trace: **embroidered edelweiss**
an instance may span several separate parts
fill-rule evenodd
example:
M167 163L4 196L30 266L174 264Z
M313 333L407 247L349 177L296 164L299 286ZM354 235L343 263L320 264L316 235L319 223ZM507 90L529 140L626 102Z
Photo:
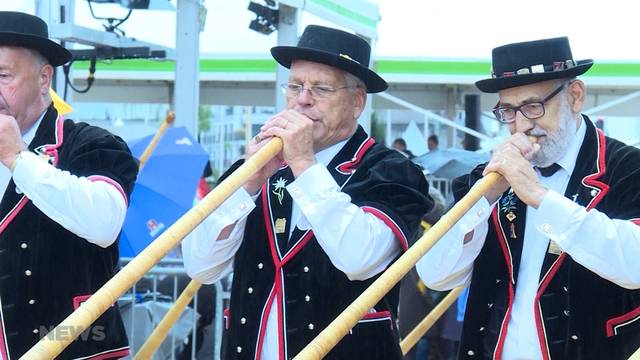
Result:
M273 184L275 188L272 193L277 196L279 204L282 205L282 201L284 196L284 191L286 184L286 180L280 176Z

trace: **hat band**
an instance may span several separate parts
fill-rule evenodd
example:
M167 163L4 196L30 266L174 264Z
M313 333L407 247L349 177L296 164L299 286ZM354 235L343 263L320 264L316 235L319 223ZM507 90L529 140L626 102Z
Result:
M539 64L528 67L522 68L515 71L506 71L499 75L492 71L492 78L497 78L508 77L518 75L541 73L561 71L567 70L572 68L576 66L576 62L573 60L567 60L563 61L554 62L549 65Z

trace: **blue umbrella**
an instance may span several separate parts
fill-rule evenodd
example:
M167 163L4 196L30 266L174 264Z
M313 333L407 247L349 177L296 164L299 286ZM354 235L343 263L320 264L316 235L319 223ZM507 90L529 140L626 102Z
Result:
M195 141L184 127L168 128L139 174L131 197L120 240L120 256L125 257L132 257L136 255L192 207L198 183L209 156L207 152ZM130 141L129 146L134 156L139 158L150 142L153 136L148 136L143 138Z

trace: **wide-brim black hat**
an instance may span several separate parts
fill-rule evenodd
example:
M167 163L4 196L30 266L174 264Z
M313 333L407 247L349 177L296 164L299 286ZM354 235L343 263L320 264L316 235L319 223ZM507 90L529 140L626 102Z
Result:
M66 63L71 60L72 56L67 49L48 38L48 28L46 23L42 19L26 13L6 11L0 11L0 46L14 46L27 48L35 50L42 54L52 66L58 66Z
M271 49L271 53L275 60L284 67L289 68L293 60L305 60L320 63L341 69L354 75L365 83L368 93L382 92L388 88L386 81L368 67L371 53L371 47L364 39L356 35L336 29L315 25L308 25L299 39L297 46L276 46Z
M492 52L492 78L476 81L476 85L482 92L495 93L504 89L536 83L548 80L564 78L573 78L586 72L594 64L592 59L574 61L567 36L533 41L510 44L494 48Z

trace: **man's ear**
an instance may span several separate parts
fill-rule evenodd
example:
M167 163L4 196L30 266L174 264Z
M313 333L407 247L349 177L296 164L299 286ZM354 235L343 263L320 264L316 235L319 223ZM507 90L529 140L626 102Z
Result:
M364 110L366 104L367 96L366 91L362 88L356 88L355 90L354 111L354 116L357 120L358 119Z
M573 113L581 113L583 109L586 93L586 89L584 83L580 80L575 80L570 83L568 88L569 102Z
M50 64L46 64L40 69L39 80L39 85L41 88L41 95L44 95L49 93L49 89L51 85L52 81L53 73L54 69Z

